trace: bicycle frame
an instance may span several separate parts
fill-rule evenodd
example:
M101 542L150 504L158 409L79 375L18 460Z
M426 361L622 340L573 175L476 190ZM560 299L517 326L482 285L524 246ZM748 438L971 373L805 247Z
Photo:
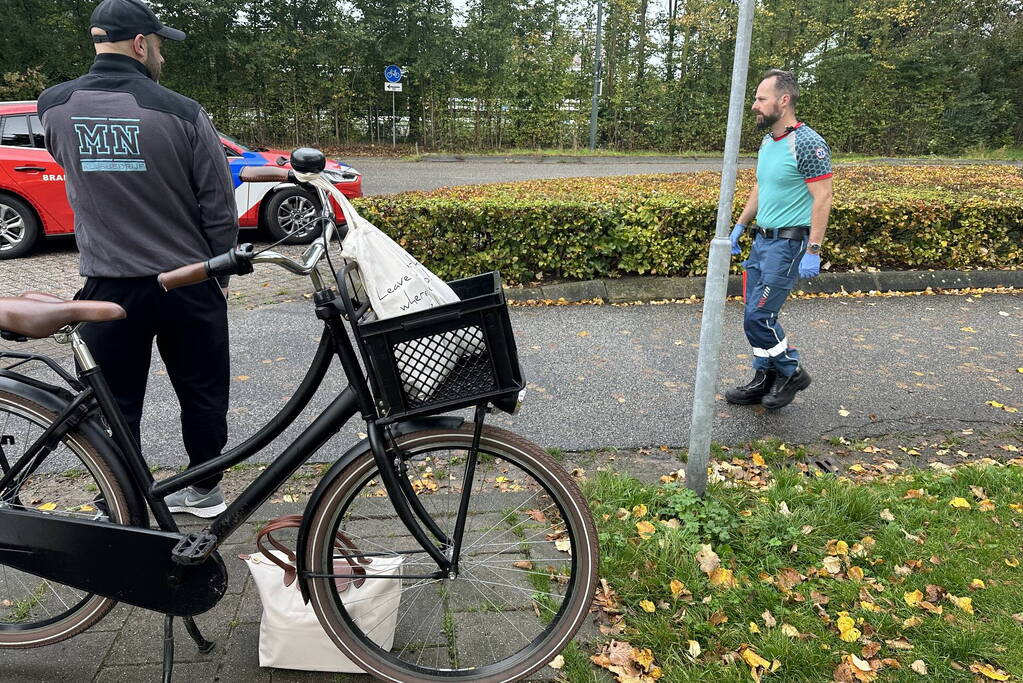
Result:
M324 321L324 331L311 365L296 392L275 416L247 440L214 459L156 483L108 385L76 328L67 330L59 341L70 343L79 369L80 391L13 467L1 462L0 492L6 489L20 476L27 476L37 469L57 443L83 420L98 411L105 417L135 487L163 531L180 533L164 499L168 495L249 458L265 448L296 420L319 388L336 355L350 383L228 507L197 540L209 546L197 561L201 562L256 511L294 473L358 412L366 422L367 440L396 513L425 552L437 563L438 570L432 574L408 578L438 578L456 574L471 487L464 485L453 538L447 537L421 504L405 474L404 463L396 450L387 448L405 430L400 423L381 427L366 377L345 328L344 315L353 309L320 279L315 267L327 247L331 230L324 230L324 240L313 243L300 264L274 253L260 259L312 276L317 317ZM476 407L476 433L468 458L466 477L472 477L484 416L484 406ZM323 217L333 218L332 210L319 190ZM15 354L27 360L36 359L54 365L47 357L30 354ZM7 370L4 376L15 376L30 384L37 381ZM301 572L304 594L305 579L321 577ZM440 547L427 535L427 531L440 543ZM60 372L65 381L74 379ZM414 419L409 425L426 422ZM190 563L175 557L180 564Z

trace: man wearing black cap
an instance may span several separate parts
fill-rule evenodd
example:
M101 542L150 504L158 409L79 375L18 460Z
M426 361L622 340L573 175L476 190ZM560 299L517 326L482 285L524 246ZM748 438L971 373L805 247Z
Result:
M226 419L230 376L226 306L227 278L167 292L158 287L156 274L228 251L237 243L238 221L233 186L222 144L205 111L196 102L157 84L164 61L161 51L164 40L184 40L184 32L163 25L150 8L139 0L102 0L91 16L91 33L98 56L88 74L44 91L37 101L49 151L64 169L68 198L75 215L75 231L80 253L80 273L87 278L79 297L117 302L129 312L126 320L85 326L82 333L97 359L139 443L142 412L154 337L180 403L183 440L192 466L218 456L228 440ZM225 509L217 475L167 498L171 510L212 518Z

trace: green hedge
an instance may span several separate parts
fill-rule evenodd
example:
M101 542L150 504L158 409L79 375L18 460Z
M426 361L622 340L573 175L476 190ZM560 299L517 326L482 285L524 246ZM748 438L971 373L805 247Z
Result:
M708 245L714 230L719 180L715 172L600 178L575 178L460 187L360 199L358 210L444 278L452 278L498 268L507 282L525 282L554 278L583 279L639 274L705 275ZM841 167L834 176L835 195L823 259L835 270L962 269L1023 266L1023 179L1018 168L998 166ZM735 210L737 216L753 181L753 171L741 172Z

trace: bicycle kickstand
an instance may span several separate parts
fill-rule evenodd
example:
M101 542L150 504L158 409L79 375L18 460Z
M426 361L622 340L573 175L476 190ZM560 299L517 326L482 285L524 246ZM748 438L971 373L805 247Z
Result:
M173 627L174 615L165 614L164 631L163 683L171 683L174 657L174 636ZM215 642L205 639L195 622L193 617L183 617L186 630L202 654L207 654L215 648Z
M163 668L163 683L171 683L173 666L174 650L173 615L167 614L164 621L164 645Z

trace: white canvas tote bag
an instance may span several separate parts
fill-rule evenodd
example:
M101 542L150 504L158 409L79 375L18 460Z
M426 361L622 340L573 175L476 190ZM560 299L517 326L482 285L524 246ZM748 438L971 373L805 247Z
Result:
M287 528L297 528L301 522L301 515L290 515L270 521L259 533L256 543L261 552L243 556L255 583L263 606L259 635L259 665L263 667L346 673L363 673L360 669L342 653L324 631L311 606L303 601L296 577L295 553L271 535L275 531ZM401 592L401 579L358 579L338 578L337 583L348 612L380 647L386 650L392 646ZM367 577L400 574L402 557L374 557L349 561L356 565L355 570L345 559L335 560L335 572L363 574ZM347 537L336 539L335 546L341 554L353 554L354 546ZM264 539L274 547L268 550L263 544Z

